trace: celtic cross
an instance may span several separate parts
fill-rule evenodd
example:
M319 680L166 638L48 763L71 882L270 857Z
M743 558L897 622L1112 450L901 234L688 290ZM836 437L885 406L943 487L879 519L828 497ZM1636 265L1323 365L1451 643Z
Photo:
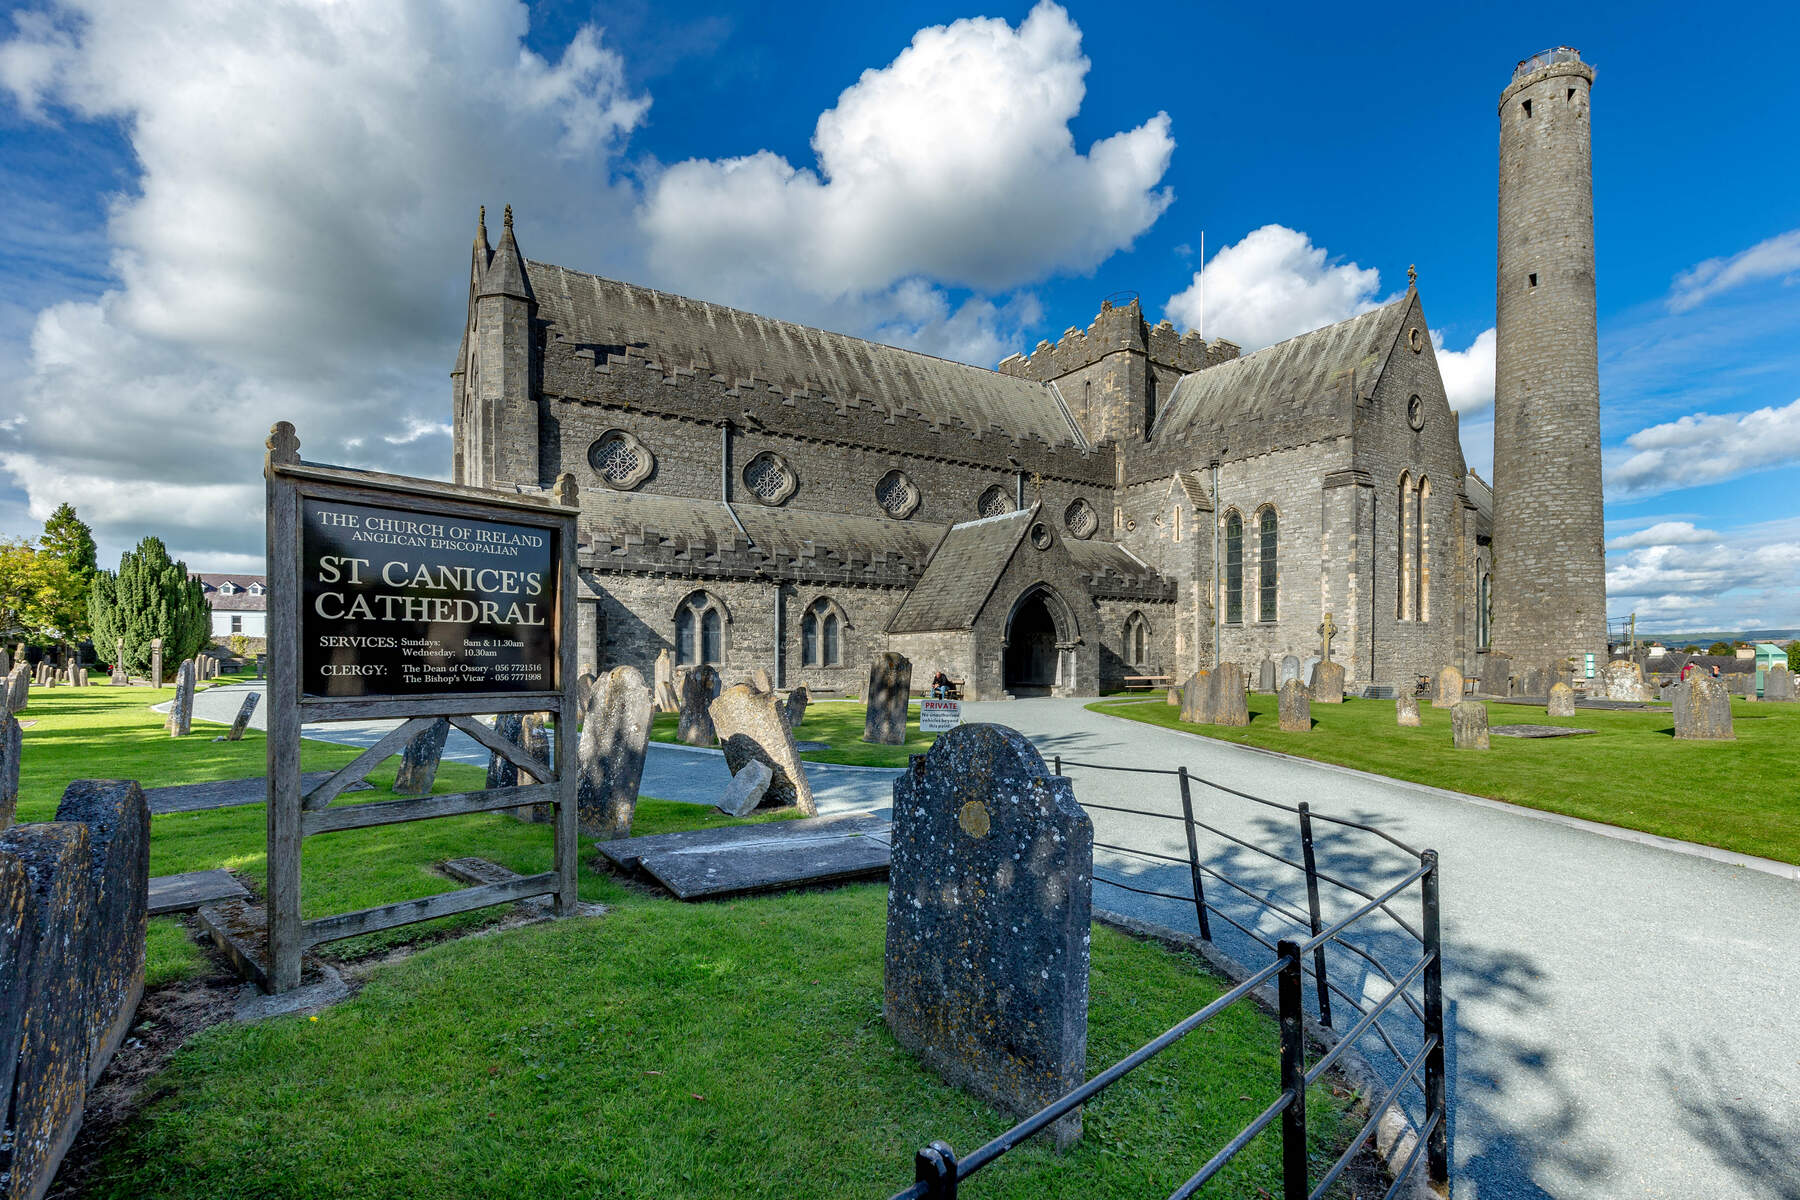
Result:
M1331 640L1339 631L1333 620L1331 612L1327 612L1318 630L1323 640L1323 657L1326 662L1331 662Z

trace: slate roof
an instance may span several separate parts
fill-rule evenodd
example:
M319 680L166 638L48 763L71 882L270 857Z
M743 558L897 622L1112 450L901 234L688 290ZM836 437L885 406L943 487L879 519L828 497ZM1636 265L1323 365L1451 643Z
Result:
M902 633L970 629L1041 506L1035 503L1026 509L951 526L937 547L917 584L901 605L888 625L888 633Z
M805 391L836 399L866 403L893 413L915 412L941 425L959 421L979 429L996 425L1015 438L1037 437L1049 444L1081 445L1072 420L1049 386L994 371L529 260L529 287L554 339L624 353L627 347L670 368L690 368L730 379L760 378L792 392Z
M200 581L207 600L215 611L250 611L261 612L267 610L267 582L265 576L237 574L196 574L192 577ZM252 584L262 586L262 594L251 594L248 590ZM218 589L228 581L235 590L227 594Z
M1404 297L1351 319L1300 335L1245 356L1184 376L1154 425L1152 439L1182 439L1216 430L1235 430L1247 420L1259 419L1285 427L1290 434L1310 440L1335 432L1347 432L1347 408L1340 399L1352 384L1359 397L1371 394L1415 296L1410 289Z

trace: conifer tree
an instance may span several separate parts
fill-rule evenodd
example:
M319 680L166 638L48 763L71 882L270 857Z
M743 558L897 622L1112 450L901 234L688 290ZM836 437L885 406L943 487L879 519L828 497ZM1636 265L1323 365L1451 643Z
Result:
M171 560L163 542L154 536L145 538L136 549L122 555L118 572L97 572L90 595L90 613L96 650L104 660L113 657L118 639L124 638L126 670L147 670L151 659L151 640L157 637L163 638L165 663L179 662L201 651L211 640L211 611L198 580L191 578L184 562Z

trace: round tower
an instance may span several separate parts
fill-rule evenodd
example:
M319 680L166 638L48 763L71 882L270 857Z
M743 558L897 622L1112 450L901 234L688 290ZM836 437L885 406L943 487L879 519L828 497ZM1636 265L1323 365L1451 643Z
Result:
M1493 515L1494 649L1510 654L1520 673L1590 652L1605 660L1606 625L1589 91L1596 73L1573 48L1559 47L1522 61L1499 100L1500 136Z

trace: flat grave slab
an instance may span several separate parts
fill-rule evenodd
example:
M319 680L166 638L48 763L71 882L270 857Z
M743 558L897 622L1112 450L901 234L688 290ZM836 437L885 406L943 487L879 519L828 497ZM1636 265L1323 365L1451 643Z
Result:
M149 880L148 914L152 916L197 909L203 904L229 899L248 900L251 894L224 869L214 869L156 877Z
M772 836L793 837L821 833L843 836L854 833L878 833L885 839L890 822L866 812L726 827L598 842L597 847L602 855L616 866L627 871L635 871L645 855L668 850L693 850L725 847L748 842L768 841Z
M488 859L477 857L466 857L446 861L443 865L444 873L464 884L476 886L507 882L520 878L520 874ZM552 906L553 898L549 896L532 896L519 902L532 911L548 911Z
M253 804L263 804L266 800L266 784L264 775L247 778L145 789L144 793L152 815L198 811ZM303 794L331 776L333 771L304 772L301 777L301 790ZM373 790L370 784L360 781L345 789L349 791Z
M1521 738L1551 738L1595 734L1595 730L1532 724L1491 725L1489 732L1491 736L1499 736Z
M785 836L771 833L763 839L701 849L657 851L641 856L639 868L681 900L716 899L799 887L887 877L891 855L887 831L847 832L840 830Z

